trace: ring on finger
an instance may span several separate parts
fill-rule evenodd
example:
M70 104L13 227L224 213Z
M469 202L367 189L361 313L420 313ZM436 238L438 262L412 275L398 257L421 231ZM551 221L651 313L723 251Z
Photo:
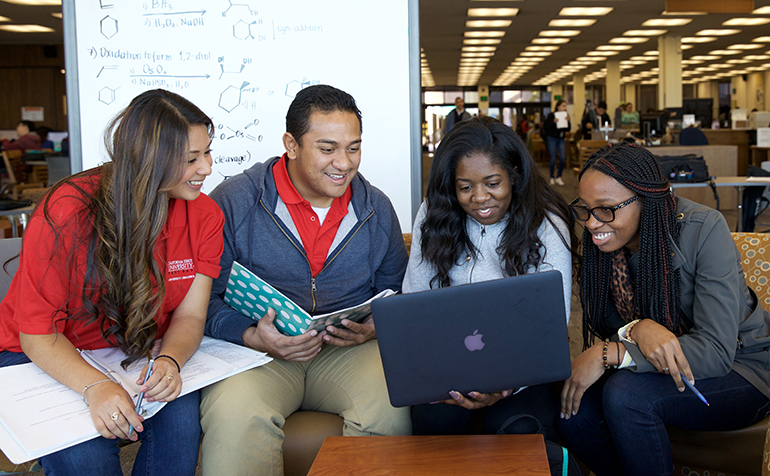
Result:
M119 418L121 413L118 411L116 411L111 414L111 418L113 421L117 421Z
M170 381L174 379L174 377L172 373L168 373L167 375L166 373L166 379Z

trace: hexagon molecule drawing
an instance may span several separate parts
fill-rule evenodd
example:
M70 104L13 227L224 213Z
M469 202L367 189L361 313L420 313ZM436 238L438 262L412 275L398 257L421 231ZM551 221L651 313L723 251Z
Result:
M115 36L118 32L118 24L117 20L108 15L100 21L100 30L102 35L109 39Z
M115 93L116 89L112 89L105 86L99 91L98 96L98 100L103 103L108 105L114 102L116 97Z
M243 89L250 84L244 81L240 88L230 85L220 94L219 102L218 106L230 114L241 102L241 94Z

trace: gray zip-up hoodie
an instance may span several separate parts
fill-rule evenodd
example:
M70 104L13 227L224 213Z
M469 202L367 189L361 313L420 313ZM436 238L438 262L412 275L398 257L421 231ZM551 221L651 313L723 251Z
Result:
M313 277L304 247L286 206L278 195L271 167L281 158L275 157L265 162L257 164L220 184L210 195L222 209L225 217L224 236L224 249L221 260L222 272L213 283L205 334L242 345L242 333L256 322L231 308L222 300L233 261L237 261L265 280L311 314L320 314L360 304L386 288L399 292L408 257L397 216L387 196L368 182L358 172L351 182L352 195L347 214L342 220L323 267L317 276Z

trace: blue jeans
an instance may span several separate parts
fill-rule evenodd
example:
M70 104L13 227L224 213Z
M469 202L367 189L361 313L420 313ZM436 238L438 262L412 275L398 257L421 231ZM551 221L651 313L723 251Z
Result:
M561 177L566 161L566 140L563 138L559 138L548 136L546 136L546 145L550 155L549 171L551 178L557 177ZM557 175L553 175L557 157L557 151L560 157Z
M155 415L143 423L144 431L137 433L142 443L137 454L132 472L133 476L146 475L195 475L197 464L201 432L199 418L200 393L196 391L170 402ZM101 436L72 447L38 458L48 476L74 475L113 476L122 476L118 445L119 439L108 439ZM0 355L0 367L30 362L25 354L3 351Z
M613 475L639 476L672 475L673 463L671 447L665 425L670 425L689 430L704 431L725 431L739 429L753 424L765 417L770 411L770 400L733 370L724 377L696 380L696 386L710 404L706 407L690 389L679 392L670 376L656 373L634 373L627 369L607 373L586 391L581 401L578 413L568 420L558 419L557 428L567 447L598 476Z

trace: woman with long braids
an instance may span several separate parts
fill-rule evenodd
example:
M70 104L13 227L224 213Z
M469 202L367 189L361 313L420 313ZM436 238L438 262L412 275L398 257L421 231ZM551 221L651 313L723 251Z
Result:
M0 367L31 361L84 398L99 437L38 459L48 475L122 475L117 446L119 439L142 440L132 474L193 475L196 469L200 437L198 392L177 399L183 387L179 371L199 346L203 333L212 279L218 276L222 241L223 214L217 205L200 191L204 180L211 172L210 146L213 123L201 110L182 97L162 89L140 93L112 123L104 137L111 162L66 179L55 185L34 213L24 234L19 268L0 307ZM151 375L143 387L146 400L168 403L147 421L136 413L130 394L80 357L78 349L120 348L128 357L123 365L151 356L158 340L162 338ZM137 384L141 385L147 369L145 364Z
M692 430L734 430L753 424L770 413L770 315L758 304L756 295L746 286L738 252L721 213L686 199L675 197L653 154L635 144L623 143L597 151L587 162L580 174L579 197L570 206L575 218L585 224L580 279L585 351L572 362L572 375L563 386L558 430L569 448L598 475L672 475L673 469L671 449L665 424ZM704 404L683 379L695 385L710 405Z
M572 267L577 255L572 245L578 242L566 202L548 186L523 143L511 128L491 118L481 118L457 124L442 141L433 159L428 182L427 197L416 216L410 257L402 288L404 293L408 293L555 269L561 271L567 321L572 287ZM508 417L519 414L530 414L538 419L550 438L554 439L553 424L557 407L555 397L547 384L527 388L515 394L512 389L491 393L470 392L467 396L453 390L443 403L419 405L412 409L414 434L469 434L472 413L485 408L484 433L495 433Z

